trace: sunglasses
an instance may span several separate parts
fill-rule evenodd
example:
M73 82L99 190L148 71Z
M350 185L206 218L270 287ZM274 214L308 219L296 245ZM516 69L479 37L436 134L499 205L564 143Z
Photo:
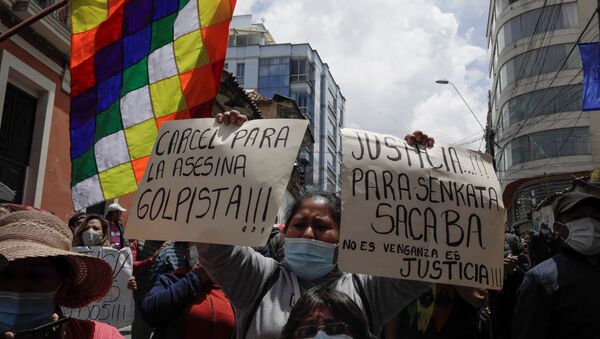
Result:
M310 338L315 336L319 330L323 330L327 335L337 335L344 334L349 326L343 322L335 322L331 323L321 326L317 326L311 325L298 327L295 332L296 336L299 338Z

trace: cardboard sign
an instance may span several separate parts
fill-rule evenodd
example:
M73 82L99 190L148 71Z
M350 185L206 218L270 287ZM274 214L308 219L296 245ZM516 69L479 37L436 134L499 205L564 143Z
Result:
M129 214L126 236L132 239L190 241L223 244L260 246L265 244L282 200L308 121L293 119L278 119L256 120L245 123L242 127L219 125L212 119L195 119L167 122L161 126L147 168L138 188L132 209Z
M344 271L415 280L496 289L501 289L503 280L503 248L505 215L499 183L488 155L448 145L438 145L430 149L420 146L411 147L397 137L343 128L342 215L339 254L339 266Z
M131 251L128 247L118 250L107 247L84 247L73 247L72 252L83 253L100 258L107 262L113 268L113 286L107 295L100 300L78 309L62 308L64 315L78 319L100 321L111 325L117 328L120 328L131 324L134 320L135 306L132 292L127 286L133 272L133 260Z

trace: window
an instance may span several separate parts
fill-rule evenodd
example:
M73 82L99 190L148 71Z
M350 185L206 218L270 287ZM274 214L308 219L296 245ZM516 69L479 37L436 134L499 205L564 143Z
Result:
M577 127L575 128L568 128L551 130L539 132L519 137L511 141L512 166L525 162L554 157L581 155L591 154L589 135L589 127Z
M536 49L519 55L511 59L503 65L500 71L500 90L502 91L508 86L523 79L542 74L556 72L560 70L577 69L582 67L578 51L574 49L566 63L562 66L564 61L572 48L572 44L560 44Z
M310 94L304 91L299 91L297 92L292 92L291 94L291 98L295 100L298 107L301 112L306 114L309 112L309 108L312 104Z
M236 77L239 84L243 86L244 85L245 69L245 63L237 63L236 68Z
M506 103L502 109L502 122L504 129L518 122L531 117L564 112L581 111L582 89L582 85L573 85L571 86L561 86L527 93L513 98Z
M311 163L309 163L304 166L304 184L307 185L313 185L314 168L313 167Z
M327 192L334 193L336 192L335 177L333 179L329 177L327 179L327 189L326 187Z
M495 1L496 5L496 9L495 11L496 13L496 18L502 11L502 10L508 6L522 0L497 0Z
M263 96L272 97L275 93L289 97L290 63L289 57L274 57L272 58L263 58L259 60L259 74L258 83L259 91Z
M236 46L259 45L262 39L262 33L258 32L259 33L241 34L237 33L239 32L235 32L229 35L228 46L231 47Z
M531 37L535 34L562 29L578 27L577 4L575 2L563 4L548 6L530 11L513 18L504 24L500 29L498 33L498 48L500 52L507 46L527 37Z
M327 94L327 105L330 110L333 113L334 117L336 112L334 111L335 107L335 102L334 104L335 99L335 95L332 86L327 86L328 91Z
M336 163L335 160L335 150L328 147L327 150L326 156L325 157L328 168L331 171L335 174Z
M300 59L291 59L290 81L293 82L306 81L309 79L308 72L310 68L309 63L307 58Z
M37 105L37 99L9 83L6 89L5 99L0 130L0 181L16 192L14 201L20 203L23 201L23 195L26 177L30 159L35 118L35 114Z
M336 138L336 127L334 122L329 118L327 120L327 136L333 141L331 142L335 142Z
M530 159L529 136L522 136L515 139L511 141L512 165L517 165L529 161Z
M225 62L224 65L224 69L226 69L226 71L229 67L228 62Z

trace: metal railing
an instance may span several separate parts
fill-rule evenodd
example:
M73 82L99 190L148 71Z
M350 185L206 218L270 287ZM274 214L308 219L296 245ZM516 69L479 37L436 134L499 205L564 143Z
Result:
M70 5L61 8L53 12L49 15L66 28L70 31ZM55 4L58 0L31 0L43 9Z

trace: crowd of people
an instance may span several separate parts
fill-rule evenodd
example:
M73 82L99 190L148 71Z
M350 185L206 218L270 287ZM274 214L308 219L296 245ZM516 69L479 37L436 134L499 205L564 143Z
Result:
M284 224L274 227L267 244L262 248L183 242L126 240L122 220L126 210L116 202L108 206L106 215L76 213L66 223L50 213L34 210L14 211L0 205L0 251L0 336L7 338L122 338L117 328L97 321L72 319L62 316L61 307L77 308L99 300L109 292L113 283L111 267L102 259L71 251L76 246L130 247L133 259L133 278L127 286L134 291L136 311L131 334L134 339L189 338L404 338L600 338L600 242L600 198L585 193L571 192L557 198L554 209L555 223L536 233L507 232L505 236L504 264L505 268L504 288L499 291L340 272L337 266L337 253L341 223L341 201L337 195L329 193L308 193L292 204ZM236 112L217 115L217 123L241 125L247 119ZM406 137L407 143L433 146L434 140L418 131Z

